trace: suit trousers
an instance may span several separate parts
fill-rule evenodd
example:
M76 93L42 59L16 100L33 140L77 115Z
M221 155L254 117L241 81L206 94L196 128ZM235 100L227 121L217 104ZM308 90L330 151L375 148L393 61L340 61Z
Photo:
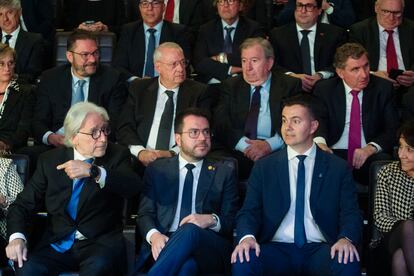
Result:
M198 275L201 273L207 273L230 272L230 268L231 242L222 237L212 230L207 229L203 229L191 223L187 223L177 229L170 237L166 245L161 252L153 267L149 270L148 276L162 275L164 276L173 275Z
M254 250L250 250L250 261L241 263L238 260L233 266L233 275L237 276L242 275L270 275L274 276L279 275L316 275L320 276L327 275L361 275L359 262L355 261L347 264L339 264L337 258L331 259L330 254L330 245L326 243L307 243L301 248L297 247L294 243L289 243L272 242L260 245L260 254L257 258Z

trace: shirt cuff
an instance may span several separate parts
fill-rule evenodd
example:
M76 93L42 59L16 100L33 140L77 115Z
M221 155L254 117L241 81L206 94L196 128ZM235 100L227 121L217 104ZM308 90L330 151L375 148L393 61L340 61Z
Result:
M229 66L228 73L229 77L231 74L232 66Z
M160 232L156 229L154 228L150 230L149 230L146 235L146 241L150 244L151 244L150 239L153 234L158 232L158 233Z
M106 178L107 174L106 170L102 167L98 167L100 166L97 167L100 169L100 178L96 182L96 184L97 182L102 190L105 186Z
M312 140L317 144L323 144L327 145L327 143L325 139L326 138L324 138L320 136L316 137Z
M15 232L17 233L12 233L14 234L10 235L9 239L9 243L14 240L16 239L20 239L18 238L25 240L23 241L27 242L26 238L24 234L19 232Z
M130 77L127 81L128 83L129 81L129 83L138 78L137 76L134 76Z
M246 143L246 140L249 139L245 136L243 136L238 142L235 147L235 150L237 150L244 153L244 152L249 145L249 144Z
M330 6L330 7L325 10L326 14L331 15L334 11L334 7L332 5L334 4L330 3L329 2Z
M53 133L52 131L48 131L43 135L42 140L43 144L47 145L51 145L48 143L48 139L49 135L53 134Z
M256 240L254 236L254 235L249 234L244 236L240 239L239 244L244 240L247 238L250 238L248 237L255 239Z
M213 227L208 228L212 230L214 230L212 231L219 232L221 229L221 225L219 216L217 216L217 215L213 213L212 215L216 215L215 216L217 220L217 224Z
M272 151L274 151L279 149L284 146L284 142L281 137L277 134L274 135L274 136L264 140L270 145Z
M138 157L138 155L142 150L146 150L144 149L146 148L140 145L130 145L129 147L130 151L133 156Z
M334 73L329 71L319 71L316 73L320 73L323 77L323 79L328 79L332 77L333 77Z
M372 145L377 149L377 153L381 151L382 151L382 147L376 143L374 142L371 142L367 143Z

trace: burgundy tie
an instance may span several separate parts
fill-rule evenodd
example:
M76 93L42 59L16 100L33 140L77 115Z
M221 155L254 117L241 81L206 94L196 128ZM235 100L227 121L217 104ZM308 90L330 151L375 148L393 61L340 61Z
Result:
M170 22L173 22L174 12L174 0L168 0L165 13L164 15L164 19Z
M388 34L388 36L386 48L387 69L388 74L389 73L391 69L398 69L398 67L397 56L393 38L393 30L385 30Z
M351 93L353 97L351 106L350 121L349 129L348 146L348 162L352 167L352 162L354 154L355 149L361 148L361 128L360 107L360 103L358 97L358 93L361 91L358 91L352 90Z

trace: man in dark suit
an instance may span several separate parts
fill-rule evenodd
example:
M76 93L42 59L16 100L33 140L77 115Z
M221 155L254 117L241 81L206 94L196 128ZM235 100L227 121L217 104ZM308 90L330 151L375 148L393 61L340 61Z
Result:
M219 17L203 25L200 29L194 52L194 60L193 64L198 75L198 80L203 82L216 83L242 72L239 46L246 38L253 37L264 37L264 32L258 23L238 14L244 9L244 0L215 0L214 3L216 5Z
M129 81L137 77L153 77L157 75L152 62L152 56L155 48L164 42L175 42L181 46L187 59L190 59L191 48L190 45L191 39L186 27L182 25L169 22L162 19L165 8L164 1L160 0L146 1L148 0L141 0L139 3L139 9L141 14L142 20L126 24L122 28L113 63L117 67L126 73Z
M125 267L125 249L122 232L122 213L125 197L130 197L140 192L142 183L138 176L131 170L129 152L120 146L108 143L109 128L108 123L109 118L105 109L88 102L83 102L74 105L69 111L65 119L65 146L48 152L41 156L37 170L26 187L9 209L7 230L8 228L9 242L6 251L8 258L16 262L18 269L18 275L57 275L64 271L80 270L80 274L89 275L121 275ZM32 252L27 253L27 224L32 213L45 204L48 215L48 222L43 238Z
M282 121L281 132L287 147L256 162L249 180L245 201L236 219L238 244L232 254L233 275L360 275L359 256L356 246L361 241L362 231L362 220L356 199L356 190L351 173L344 161L319 149L313 141L313 136L319 125L312 107L314 98L308 94L287 100L282 111Z
M361 45L353 43L347 43L337 49L335 56L334 64L338 77L318 83L313 93L322 100L320 127L314 140L324 151L333 152L348 161L351 166L355 168L354 172L356 180L362 184L368 184L369 164L375 160L389 158L385 153L390 153L395 143L395 135L399 121L395 105L392 83L388 81L370 74L368 54Z
M318 80L331 78L334 74L334 70L332 66L333 58L337 47L346 41L346 32L336 26L317 22L320 12L321 14L322 0L296 0L295 22L273 29L270 36L270 41L274 48L276 65L288 74L294 77L301 79L304 91L311 91Z
M21 29L20 25L21 9L20 1L12 0L2 1L0 8L0 28L2 32L1 37L1 42L7 44L15 50L18 56L15 71L19 76L19 80L32 83L40 74L43 69L44 54L44 42L40 34L32 33L27 32Z
M143 255L148 256L151 250L155 263L148 275L197 275L205 273L229 272L234 217L236 213L238 200L236 184L236 174L234 168L223 162L214 162L205 158L210 149L211 143L211 135L208 117L202 110L191 108L178 114L175 123L175 140L180 149L180 154L176 157L158 160L149 165L145 172L145 191L139 205L137 221L139 230L145 242L142 248Z
M52 2L51 0L21 0L22 16L23 20L20 24L25 26L27 31L42 34L43 38L51 42L54 41L55 30L54 21L54 12Z
M412 50L414 47L414 22L403 17L404 7L404 0L378 0L375 4L376 17L371 17L350 27L350 41L357 42L363 45L367 50L369 54L371 69L376 75L384 78L394 83L395 86L409 87L414 85L414 54ZM399 69L403 71L401 75L395 76L391 73L392 69Z
M295 78L278 73L271 73L274 59L274 55L272 47L266 39L260 38L249 38L240 45L243 76L234 77L223 82L221 86L220 99L214 114L214 122L216 138L224 147L224 151L218 150L213 154L224 155L231 155L239 161L240 178L248 178L253 162L267 155L283 146L283 142L277 131L280 127L281 100L300 91L301 83Z
M176 114L187 107L202 107L209 108L209 102L207 92L207 86L192 80L186 79L186 62L182 48L178 44L171 42L167 42L160 45L155 51L154 58L155 69L159 73L159 77L148 79L138 79L132 82L128 99L123 109L118 126L117 139L120 143L126 145L130 148L131 154L137 158L140 162L141 169L156 159L164 157L170 157L180 151L174 140L173 120Z

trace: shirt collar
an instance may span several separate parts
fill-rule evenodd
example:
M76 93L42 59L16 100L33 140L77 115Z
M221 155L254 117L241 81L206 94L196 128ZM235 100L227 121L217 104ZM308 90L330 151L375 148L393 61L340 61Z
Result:
M71 68L72 81L72 85L76 85L77 84L80 79L81 81L81 79L76 76L73 71L73 68ZM90 80L90 77L84 77L82 80L86 80L85 81L87 84Z
M270 91L270 87L272 74L270 72L269 75L265 82L260 85L257 85L260 86L262 86L262 90L260 91ZM255 89L256 86L257 88L257 86L251 85L250 84L251 90L251 91Z
M11 33L9 34L13 36L12 37L13 39L17 39L17 36L20 30L20 25L18 25L18 27ZM3 36L8 35L6 32L2 31L2 37L5 37Z
M73 147L74 153L74 160L79 160L83 161L89 159L94 157L86 157L81 154L74 148Z
M144 27L144 32L147 33L147 30L151 28L154 29L156 29L158 34L162 33L161 32L162 27L163 25L163 21L161 20L158 24L153 27L148 26L146 23L143 23Z
M305 29L301 27L297 24L296 25L297 31L299 32L303 30L308 30L315 33L316 31L317 24L315 23L311 28Z
M179 86L175 88L171 89L167 89L166 87L161 84L160 79L158 76L158 81L159 87L158 91L160 95L161 94L163 93L167 90L169 90L174 92L174 95L177 95L179 90Z
M345 90L345 94L350 94L352 90L353 89L349 86L347 84L344 80L343 82ZM362 95L363 90L361 90L359 94Z
M315 159L316 155L316 145L314 142L312 145L305 153L301 154L300 154L297 152L292 148L288 145L287 148L287 153L289 162L290 161L295 158L299 155L305 155L308 157L306 158Z
M186 167L184 166L189 163L194 164L196 169L201 169L201 167L203 163L204 159L201 160L196 162L189 162L181 156L181 154L180 153L178 157L179 161L179 169L181 170Z
M221 20L223 29L223 31L225 27L234 27L236 30L239 20L239 18L237 18L235 22L232 23L234 24L229 25L228 23L223 20Z
M378 25L380 33L384 33L382 32L386 31L385 28L378 23ZM396 27L393 29L392 29L394 33L394 34L398 34L398 26Z

